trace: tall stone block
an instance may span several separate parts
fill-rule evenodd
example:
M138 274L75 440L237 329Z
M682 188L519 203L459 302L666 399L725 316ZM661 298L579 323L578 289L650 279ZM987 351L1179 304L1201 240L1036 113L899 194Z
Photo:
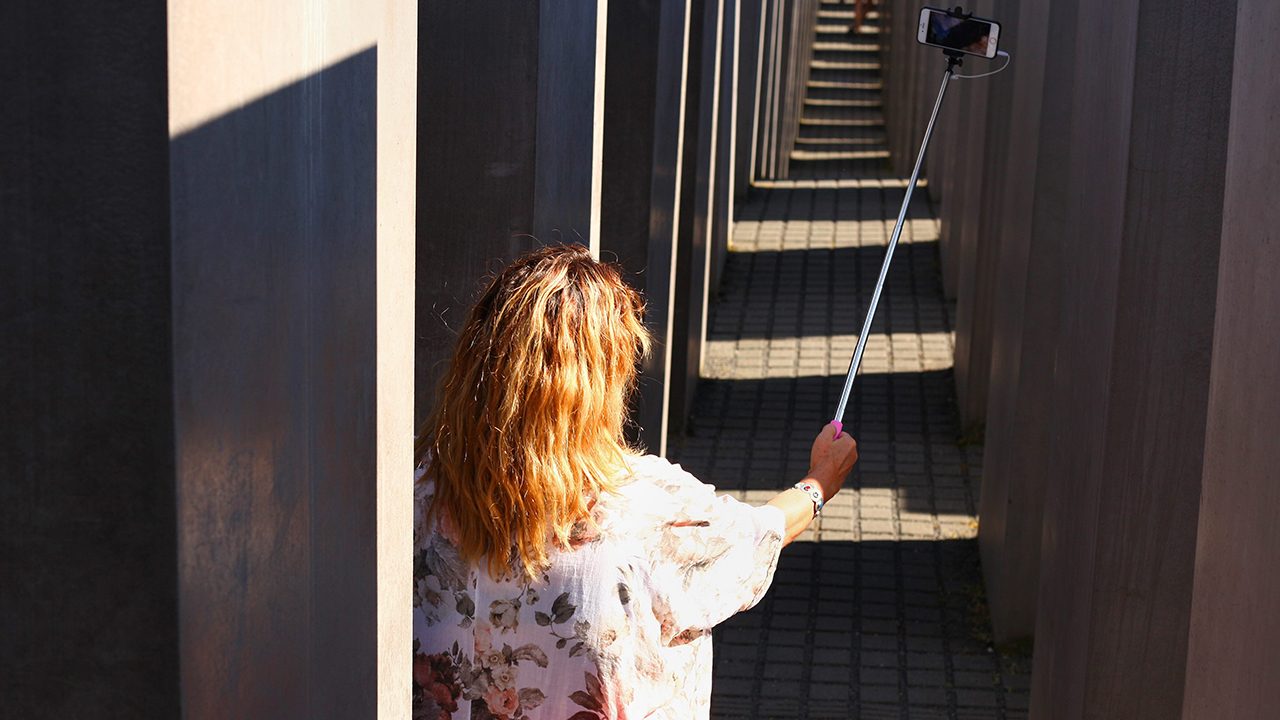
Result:
M692 409L701 367L701 352L705 337L710 261L710 234L716 177L715 172L717 149L720 55L724 0L692 0L689 33L685 115L680 203L681 209L678 233L676 263L676 292L674 304L670 431L684 433L689 414Z
M690 0L647 0L633 3L615 3L609 15L602 200L601 258L621 262L631 283L646 295L646 322L654 340L653 351L642 371L632 413L632 437L652 452L665 455L670 394L676 234L681 209L678 196L682 145L686 52Z
M739 41L742 0L724 0L720 45L719 94L720 100L715 121L717 125L715 164L713 168L714 182L710 222L709 277L708 293L715 295L720 285L720 280L732 241L735 202L737 195L734 187L737 161L737 116L739 88Z
M1054 412L1042 550L1042 565L1032 697L1033 718L1072 718L1104 715L1131 718L1174 718L1182 711L1207 405L1217 277L1232 69L1220 59L1235 40L1235 2L1140 2L1118 13L1113 4L1080 1L1076 39L1080 62L1075 67L1068 146L1095 148L1095 153L1074 153L1067 166L1069 232L1059 268L1061 299L1051 406ZM1090 65L1109 68L1104 79ZM1171 62L1183 71L1168 73Z
M735 201L741 201L745 199L755 178L752 160L756 127L755 122L760 81L761 57L764 44L763 21L767 3L762 0L739 0L739 28L737 44L738 64L738 75L736 100L735 153L733 184Z
M1016 23L1005 24L1006 31L1017 37L1017 63L1006 70L1009 95L1007 141L995 143L993 149L1005 155L1001 183L990 186L988 191L1000 195L993 240L995 244L991 366L985 434L979 537L985 583L995 637L1001 642L1034 634L1045 473L1044 458L1048 451L1046 427L1048 411L1044 397L1050 384L1043 378L1051 367L1051 323L1048 316L1057 307L1052 285L1056 253L1050 252L1045 217L1041 216L1041 235L1033 232L1038 182L1050 180L1058 167L1039 163L1042 127L1059 120L1041 114L1042 103L1056 103L1056 87L1045 97L1049 43L1050 2L1025 3L1018 8Z
M817 9L820 3L816 0L795 0L791 2L776 0L781 7L784 23L781 53L784 63L779 111L778 164L779 177L790 178L790 160L796 144L814 49L816 34Z
M537 119L534 185L534 235L541 238L585 242L598 252L599 244L601 176L603 149L605 70L605 50L607 31L607 0L565 3L554 0L541 0L538 5Z
M407 716L409 631L410 554L401 539L411 532L411 400L404 390L412 373L412 263L414 4L391 0L371 5L331 1L284 9L225 2L215 11L186 1L104 9L23 6L14 23L34 44L18 51L43 58L39 72L4 77L21 110L4 116L5 232L13 232L15 278L6 277L4 362L21 384L5 414L28 428L4 446L6 490L5 544L24 558L4 573L17 592L5 593L5 672L4 703L9 713L32 718L88 714L114 717Z
M0 436L0 625L0 704L11 718L61 718L89 712L102 717L177 717L180 711L172 383L165 7L163 3L93 4L7 2L0 11L0 89L6 98L0 128L0 242L6 251L0 274L0 406L6 432Z
M904 177L909 175L917 156L919 145L933 105L945 63L941 50L918 44L916 34L920 7L887 3L879 8L882 46L881 53L884 81L883 93L887 125L886 130L892 165L896 173ZM947 149L936 134L928 157L940 157ZM928 171L922 171L922 177L930 177ZM943 128L937 127L935 133L941 132Z
M1280 349L1280 246L1274 238L1280 215L1271 190L1280 179L1274 120L1280 113L1280 94L1271 71L1280 60L1280 48L1272 41L1280 27L1280 5L1258 0L1241 0L1235 31L1235 52L1215 321L1191 606L1183 719L1222 717L1258 720L1272 716L1280 705L1280 615L1275 610L1280 591L1280 483L1276 482L1280 451L1274 431L1280 426L1280 365L1275 361Z
M770 0L761 0L762 6L760 18L761 23L756 96L753 123L753 133L751 159L753 179L772 179L779 177L778 158L778 115L780 83L782 73L781 46L783 18L781 3Z
M994 302L1002 198L998 189L1002 186L1006 156L1004 144L1009 135L1012 75L1002 74L960 83L962 88L981 85L982 94L975 93L975 101L982 103L980 124L974 129L975 146L969 160L977 167L976 189L967 188L964 194L969 205L962 210L966 217L961 239L965 250L964 261L968 266L961 271L956 314L955 376L958 408L963 425L973 430L981 428L986 418L991 362L993 320L997 309ZM1020 3L1003 0L990 0L973 6L977 15L996 19L1009 28L1016 27ZM985 71L1004 60L971 59L967 64L969 75ZM1018 57L1017 34L1009 33L1000 40L999 47Z
M930 146L937 146L927 159L930 187L936 189L939 206L939 256L942 284L945 297L954 301L957 297L962 254L961 235L957 228L959 214L956 209L961 193L962 157L965 153L967 125L965 115L967 93L955 93L940 109L934 136Z
M984 162L989 124L992 119L988 112L992 85L1007 80L1001 75L974 81L956 80L947 93L952 94L954 126L949 128L947 155L951 175L950 184L941 201L942 230L948 263L954 266L956 310L955 373L957 401L962 427L969 430L979 426L985 401L987 358L982 333L989 305L986 301L990 277L986 239L981 232L981 215L987 180L987 168ZM969 57L960 71L972 75L988 64L985 60ZM991 0L979 0L972 8L977 16L990 17L992 6Z
M186 717L271 716L356 717L407 712L409 614L398 602L410 592L411 556L401 539L411 533L412 401L407 391L412 373L413 218L416 34L413 3L394 0L374 4L333 1L288 9L245 2L210 6L175 0L169 3L169 100L175 435L177 482L179 595L183 710Z
M436 384L451 353L453 339L478 292L482 277L531 247L558 242L582 242L598 250L603 152L606 5L605 0L581 2L479 0L468 3L424 3L419 20L419 99L417 305L416 417L421 421L434 401Z
M790 153L794 149L812 56L817 16L817 2L810 0L783 2L779 0L761 0L764 6L760 15L761 30L755 123L753 134L752 172L755 179L775 179L788 177Z

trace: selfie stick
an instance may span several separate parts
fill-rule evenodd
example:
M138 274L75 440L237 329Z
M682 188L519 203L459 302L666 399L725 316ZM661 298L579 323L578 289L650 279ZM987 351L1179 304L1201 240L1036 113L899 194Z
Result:
M922 140L920 149L906 189L905 194L861 331L859 335L838 405L832 422L835 426L835 437L841 437L842 423L855 378L858 372L874 317L896 246L899 240L914 188L915 188L932 132L949 83L952 79L956 67L962 64L962 55L959 51L943 50L948 60L936 101ZM963 16L957 7L951 14Z

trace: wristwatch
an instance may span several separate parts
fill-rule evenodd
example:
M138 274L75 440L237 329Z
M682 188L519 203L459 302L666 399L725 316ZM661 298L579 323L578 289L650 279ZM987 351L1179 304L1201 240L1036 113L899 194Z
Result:
M819 514L824 504L824 496L822 490L816 483L808 481L802 481L795 484L793 487L806 493L812 500L814 504L814 515Z

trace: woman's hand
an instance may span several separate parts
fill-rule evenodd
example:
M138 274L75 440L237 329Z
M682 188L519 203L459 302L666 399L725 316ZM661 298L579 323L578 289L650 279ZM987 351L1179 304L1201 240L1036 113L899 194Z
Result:
M847 433L842 433L837 439L834 423L829 423L818 435L812 446L810 468L806 478L816 481L824 490L824 499L828 500L840 490L858 458L856 441Z
M858 457L856 442L846 432L836 439L834 424L828 424L819 434L812 446L810 469L804 479L816 483L823 489L824 501L828 500L839 491ZM814 504L810 496L800 490L792 488L779 493L769 504L781 509L786 518L786 533L783 544L788 544L803 532L814 519Z

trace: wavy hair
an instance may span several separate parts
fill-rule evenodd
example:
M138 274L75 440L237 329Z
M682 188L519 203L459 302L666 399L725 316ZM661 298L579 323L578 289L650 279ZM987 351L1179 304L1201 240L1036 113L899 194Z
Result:
M640 294L626 284L617 266L595 261L583 245L559 245L538 249L517 259L494 277L471 311L458 338L452 361L440 384L436 404L416 440L417 462L427 464L424 478L436 482L431 514L451 527L464 560L474 562L486 556L489 574L498 579L518 567L531 580L546 568L551 546L568 547L572 526L589 518L590 504L599 493L614 491L626 457L640 451L628 445L623 434L627 400L636 380L638 362L648 353L650 340L643 323L644 306Z

